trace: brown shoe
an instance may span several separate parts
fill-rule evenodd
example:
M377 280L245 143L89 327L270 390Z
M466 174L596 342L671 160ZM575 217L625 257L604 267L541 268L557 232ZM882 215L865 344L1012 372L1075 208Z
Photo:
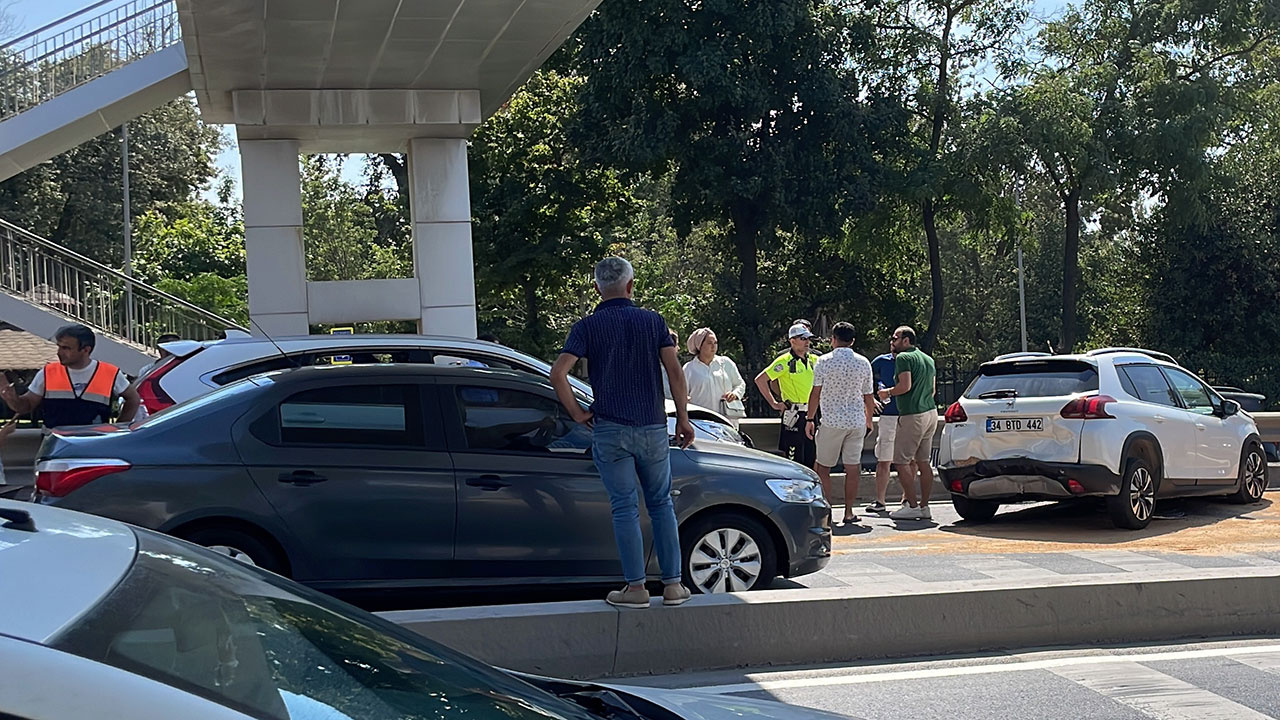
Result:
M635 609L644 609L650 606L650 597L647 588L632 589L629 585L620 590L609 592L606 598L607 602L614 606Z
M664 586L663 593L663 604L667 606L676 606L682 604L690 599L691 595L691 591L681 583L672 583Z

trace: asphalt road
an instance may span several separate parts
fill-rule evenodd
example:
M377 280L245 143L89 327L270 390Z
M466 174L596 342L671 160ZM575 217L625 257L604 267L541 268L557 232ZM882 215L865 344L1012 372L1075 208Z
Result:
M958 658L928 658L911 661L761 672L727 672L618 680L613 682L688 689L717 694L775 700L867 720L910 718L945 718L959 720L1028 720L1046 718L1092 718L1188 720L1245 720L1280 717L1280 639L1268 639L1204 642L1191 645L1054 649Z

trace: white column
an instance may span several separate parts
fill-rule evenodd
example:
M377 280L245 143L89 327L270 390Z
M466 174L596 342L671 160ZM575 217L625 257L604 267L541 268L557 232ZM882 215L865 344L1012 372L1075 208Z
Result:
M308 334L308 310L299 164L299 143L294 140L242 140L238 142L242 165L244 222L246 249L250 315L254 322L251 328L256 335L265 332L272 336Z
M415 274L419 282L421 309L419 332L426 334L456 336L473 338L477 335L474 269L472 249L466 141L461 139L412 139L409 146L410 212L413 228Z

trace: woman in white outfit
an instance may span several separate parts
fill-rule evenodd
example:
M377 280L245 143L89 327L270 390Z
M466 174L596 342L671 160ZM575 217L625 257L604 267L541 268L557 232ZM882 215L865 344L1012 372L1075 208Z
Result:
M746 387L735 363L725 356L717 355L718 341L715 334L708 328L700 328L692 333L687 341L687 351L694 356L683 368L689 391L689 401L693 404L715 410L726 416L735 427L746 414L743 399Z

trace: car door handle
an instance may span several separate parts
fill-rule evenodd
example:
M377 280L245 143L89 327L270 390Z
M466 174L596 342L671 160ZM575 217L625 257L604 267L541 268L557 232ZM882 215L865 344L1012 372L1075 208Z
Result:
M327 481L327 478L312 471L306 470L301 470L288 473L281 473L278 477L279 482L293 485L306 486Z
M1196 423L1195 426L1197 429L1202 431L1206 429L1205 425L1201 423Z
M496 491L511 485L501 480L500 476L494 475L484 475L479 477L469 478L465 481L466 485L473 487L477 487L487 491Z
M1161 415L1155 415L1151 418L1158 423L1162 423L1166 421L1165 417Z

